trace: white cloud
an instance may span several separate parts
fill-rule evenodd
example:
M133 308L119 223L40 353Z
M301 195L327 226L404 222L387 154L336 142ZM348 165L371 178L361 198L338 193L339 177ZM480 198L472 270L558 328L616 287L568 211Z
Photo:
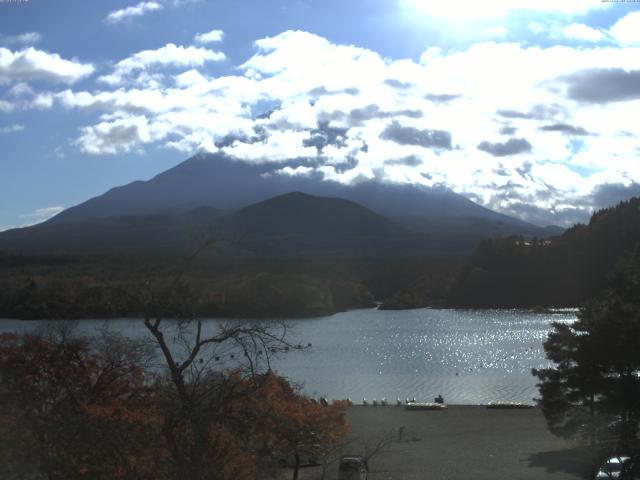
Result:
M555 13L571 15L587 12L592 9L605 8L608 4L599 0L565 0L561 1L551 0L486 0L482 1L472 0L461 0L453 2L426 0L402 0L404 4L410 6L431 16L454 21L470 21L505 17L509 12L521 10L536 12Z
M130 151L142 144L148 143L153 140L147 119L142 116L135 116L108 122L102 122L94 126L86 127L82 129L82 133L76 142L83 152L90 154L113 154Z
M619 20L610 28L609 33L615 40L624 45L640 45L640 12L636 11L628 14Z
M29 213L18 216L25 222L20 225L20 227L25 227L37 224L45 221L62 212L65 208L61 206L53 206L49 207L41 208Z
M199 150L222 151L244 160L277 162L297 157L314 160L303 167L280 168L281 174L296 175L320 174L337 181L350 182L359 177L446 186L489 207L539 221L570 221L578 215L565 207L577 199L588 199L601 184L640 182L637 145L640 127L628 121L637 113L639 100L604 102L576 102L569 97L569 80L582 71L640 71L640 48L613 46L556 46L547 48L503 42L483 42L462 50L427 49L419 61L386 59L373 51L348 45L339 45L307 32L291 31L256 41L257 52L236 70L237 74L217 77L201 73L196 67L213 60L208 50L172 46L137 54L119 63L114 70L146 77L143 83L128 82L114 90L43 92L38 95L42 102L99 114L100 120L83 128L75 144L85 153L96 155L135 152L161 147L192 153ZM398 135L383 135L393 124ZM175 74L175 67L190 68ZM492 146L483 152L478 145Z
M7 45L13 45L17 44L24 45L31 45L40 42L42 39L42 35L37 32L26 32L26 33L14 35L0 35L0 43Z
M544 24L539 22L529 22L527 26L528 28L533 34L538 35L547 31L548 27Z
M196 43L204 44L220 42L223 38L224 32L220 30L212 30L212 31L205 33L196 34L195 39Z
M506 26L502 25L497 25L499 26L487 27L482 30L484 34L489 37L503 37L507 35L508 34L508 30Z
M8 126L0 127L0 134L6 134L18 132L24 130L24 125L17 124L13 124Z
M12 86L7 92L8 95L14 97L19 97L30 96L34 95L34 91L28 84L24 82L20 82Z
M16 52L0 47L0 82L23 81L45 81L72 84L94 73L94 67L90 64L85 64L75 60L67 60L54 53L50 53L30 47Z
M0 112L8 113L9 112L13 111L15 107L14 104L10 103L10 102L0 99Z
M141 51L125 59L118 62L115 66L114 70L111 74L100 77L99 80L110 85L118 85L124 82L127 76L137 72L144 72L149 69L159 67L185 67L200 66L208 62L221 61L226 58L224 53L193 46L183 47L170 43L155 50L147 50ZM158 79L149 74L138 79L142 83L157 83Z
M206 78L198 71L194 69L190 70L175 76L176 85L180 87L187 87L200 84L206 82Z
M150 12L162 9L163 5L155 1L143 1L133 6L131 6L111 12L105 17L104 21L109 24L114 24L129 20L135 17L142 16Z
M606 35L601 31L584 24L574 23L566 26L561 30L564 36L571 39L592 42L599 42L606 39Z
M318 151L313 147L308 147L304 146L303 142L310 137L310 133L306 131L284 130L286 131L273 131L264 141L253 143L245 143L237 141L229 147L223 148L223 151L229 155L251 161L274 161L278 162L288 158L311 157L315 157Z

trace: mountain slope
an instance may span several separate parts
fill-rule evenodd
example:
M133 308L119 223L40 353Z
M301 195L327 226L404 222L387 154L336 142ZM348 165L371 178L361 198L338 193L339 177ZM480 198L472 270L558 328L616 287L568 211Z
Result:
M180 214L129 215L118 217L92 218L62 223L54 222L47 222L26 228L15 229L0 233L0 250L36 254L169 254L188 252L196 248L202 242L201 233L211 228L221 213L211 207L202 207Z
M328 252L357 254L365 252L383 252L387 249L396 249L400 246L409 244L411 237L404 229L382 216L352 201L329 197L318 197L298 192L292 192L251 205L220 219L217 227L219 231L242 238L248 238L254 241L258 250L273 253L299 253Z
M318 196L344 198L358 203L380 214L413 227L418 225L424 230L441 228L464 233L468 227L484 236L503 234L545 235L544 229L515 218L491 211L449 190L441 188L428 188L416 185L382 183L377 181L362 181L352 187L314 177L280 175L272 173L275 169L295 165L291 162L252 164L232 159L222 154L202 154L193 157L145 182L139 181L112 189L104 194L64 211L49 221L56 223L81 220L98 217L148 214L184 211L205 204L223 210L235 210L256 202L294 191L299 191Z
M67 210L41 225L0 233L0 250L46 253L118 253L181 252L194 248L193 233L213 224L220 210L225 213L217 228L231 234L249 236L261 252L282 253L330 251L370 253L386 251L391 254L436 253L469 253L482 238L510 235L548 237L548 230L487 209L449 190L412 185L362 181L352 186L308 176L278 174L275 169L297 165L293 162L250 164L219 154L200 154L146 181L139 181L113 189ZM243 211L246 206L284 195L282 199ZM324 199L320 201L298 194L295 198L285 195L296 191ZM349 229L356 226L368 232L356 234ZM347 220L349 211L356 217ZM209 212L198 217L197 211ZM365 248L358 249L358 240Z
M334 254L356 256L363 254L404 251L408 248L420 249L420 242L402 228L384 217L348 200L326 197L317 197L297 192L268 199L220 217L219 211L209 207L202 207L182 213L169 213L97 218L65 222L48 222L27 228L13 230L0 234L0 250L45 254L136 254L140 255L187 254L194 251L209 238L216 236L231 240L222 248L254 254L296 255L301 254Z
M505 238L482 241L453 284L449 297L451 305L469 307L529 307L537 305L550 306L576 306L600 293L607 283L607 278L614 266L625 253L640 245L640 198L633 198L614 207L595 212L588 225L578 225L566 231L563 235L547 241L533 243L517 238Z

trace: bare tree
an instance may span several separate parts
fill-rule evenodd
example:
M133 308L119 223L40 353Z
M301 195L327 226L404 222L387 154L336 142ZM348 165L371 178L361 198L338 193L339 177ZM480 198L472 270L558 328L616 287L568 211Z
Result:
M204 321L194 315L190 304L193 300L182 282L185 273L197 257L217 239L206 243L189 258L185 266L164 290L147 293L147 313L143 323L160 351L162 362L168 373L168 381L165 386L166 398L162 431L179 477L191 480L216 477L215 467L211 465L212 455L225 443L213 426L224 424L226 429L233 429L233 416L230 411L237 396L251 394L246 388L246 379L259 379L258 373L271 370L271 356L294 347L286 342L287 326L281 322L249 321Z

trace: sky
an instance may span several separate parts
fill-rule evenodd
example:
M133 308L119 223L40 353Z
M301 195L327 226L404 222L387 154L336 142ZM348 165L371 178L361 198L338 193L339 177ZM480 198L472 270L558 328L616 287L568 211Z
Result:
M328 180L352 183L366 179L447 187L486 207L542 225L567 225L587 221L591 212L640 193L640 2L588 0L339 0L113 0L97 2L82 0L0 0L0 230L37 223L120 184L148 179L201 151L221 152L245 162L270 162L276 175L322 175ZM280 165L295 157L307 162L294 169Z

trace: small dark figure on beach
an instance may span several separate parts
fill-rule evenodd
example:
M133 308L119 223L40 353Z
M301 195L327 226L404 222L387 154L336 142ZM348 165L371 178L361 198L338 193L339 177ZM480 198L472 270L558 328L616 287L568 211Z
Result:
M444 399L440 393L438 396L434 398L434 402L439 404L443 404L444 403Z

